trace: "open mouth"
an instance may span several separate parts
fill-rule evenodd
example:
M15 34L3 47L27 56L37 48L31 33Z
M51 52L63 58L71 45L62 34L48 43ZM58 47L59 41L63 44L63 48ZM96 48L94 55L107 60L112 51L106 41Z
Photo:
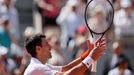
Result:
M51 51L51 48L48 49Z

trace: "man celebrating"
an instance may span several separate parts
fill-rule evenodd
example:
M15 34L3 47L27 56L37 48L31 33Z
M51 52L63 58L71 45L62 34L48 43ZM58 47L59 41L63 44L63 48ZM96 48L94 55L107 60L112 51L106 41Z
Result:
M106 44L105 40L101 40L94 43L97 44L91 49L86 52L80 57L68 64L64 66L55 66L49 65L46 63L49 58L51 58L51 47L48 43L46 39L46 36L42 34L36 34L35 36L31 37L28 39L26 41L25 47L27 51L32 57L30 63L26 69L24 73L24 75L83 75L85 71L89 68L90 68L91 64L95 61L99 59L104 53L105 47L106 49ZM90 43L88 40L88 45L89 47L93 47Z

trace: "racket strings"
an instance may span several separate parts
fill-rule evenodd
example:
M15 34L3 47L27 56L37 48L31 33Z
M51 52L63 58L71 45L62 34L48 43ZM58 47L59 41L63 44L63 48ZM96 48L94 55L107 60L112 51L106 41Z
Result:
M110 27L113 21L113 14L114 16L113 8L111 3L108 3L110 2L106 0L106 1L102 3L98 2L95 2L95 0L91 0L87 5L85 13L85 20L88 28L91 32L99 34L106 32Z

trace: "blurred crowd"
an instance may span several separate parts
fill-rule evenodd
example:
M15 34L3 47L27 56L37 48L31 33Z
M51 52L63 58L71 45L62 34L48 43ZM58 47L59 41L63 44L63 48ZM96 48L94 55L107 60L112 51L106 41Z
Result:
M35 35L36 33L40 32L44 33L47 37L46 37L53 49L52 50L52 57L48 62L49 64L56 65L64 65L68 63L76 58L81 56L87 49L88 51L87 43L87 39L89 39L93 44L93 39L90 33L86 27L84 19L85 8L88 1L91 1L89 0L33 0L33 13L30 13L34 16L36 15L33 20L38 22L33 24L35 25L30 26L26 26L24 32L20 31L19 13L17 10L15 6L16 0L0 0L0 75L23 75L23 73L29 62L30 57L31 57L26 51L24 47L20 45L20 41L25 42L20 39L24 38L25 40L31 36ZM133 65L128 56L123 53L124 48L133 47L134 41L134 1L132 0L110 0L114 7L114 15L113 24L111 28L106 34L105 36L107 41L108 47L107 45L107 50L109 54L105 55L106 61L105 59L104 66L104 70L100 70L102 71L102 75L133 75L133 69L132 65ZM89 20L89 22L93 22L95 24L102 24L102 19L103 15L101 15L101 11L97 10L100 8L96 8L96 12L93 12L94 18ZM96 73L91 73L90 71L86 71L85 75L96 75ZM94 2L100 1L100 2L104 3L107 1L105 0L94 0ZM19 36L23 34L23 37ZM106 7L101 6L104 8ZM90 16L92 16L91 13ZM39 32L38 30L39 27Z

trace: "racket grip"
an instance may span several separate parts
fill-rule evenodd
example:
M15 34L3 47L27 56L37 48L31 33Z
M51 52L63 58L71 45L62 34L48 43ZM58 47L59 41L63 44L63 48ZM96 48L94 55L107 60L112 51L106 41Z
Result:
M97 72L97 61L94 61L94 63L92 63L91 72Z

